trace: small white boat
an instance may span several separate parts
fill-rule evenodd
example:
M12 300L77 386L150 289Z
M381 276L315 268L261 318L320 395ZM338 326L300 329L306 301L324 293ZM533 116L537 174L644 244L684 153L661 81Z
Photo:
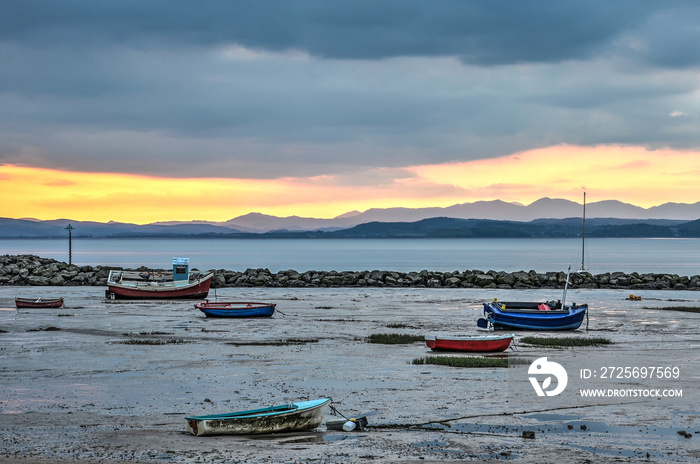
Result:
M213 415L195 416L185 417L188 431L196 436L263 434L311 430L321 426L331 402L331 398L323 398L315 400L298 402L258 409Z

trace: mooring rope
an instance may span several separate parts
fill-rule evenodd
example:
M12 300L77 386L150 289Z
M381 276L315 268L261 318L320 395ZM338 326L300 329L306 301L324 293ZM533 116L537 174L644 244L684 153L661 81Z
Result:
M367 428L372 429L414 429L427 426L431 424L441 424L449 427L448 423L460 420L469 419L489 417L502 417L528 414L549 412L576 409L580 409L603 406L607 406L607 404L593 404L587 405L550 408L526 411L528 410L521 411L507 412L464 416L419 423L409 424L411 423L397 424L384 424L368 425Z
M338 415L342 416L344 419L349 420L348 418L339 411L331 403L330 407L333 412Z

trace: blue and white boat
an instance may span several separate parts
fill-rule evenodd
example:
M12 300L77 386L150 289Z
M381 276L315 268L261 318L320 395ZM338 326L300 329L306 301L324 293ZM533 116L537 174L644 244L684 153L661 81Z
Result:
M313 430L321 425L331 403L331 398L322 398L317 400L303 401L258 409L214 415L195 416L185 417L188 431L196 436L262 434Z
M578 304L564 305L559 302L502 302L495 301L484 304L484 313L487 323L480 319L479 327L489 324L495 329L556 330L574 330L579 328L586 315L588 304L576 305Z
M533 302L500 302L495 299L491 302L484 303L484 313L485 319L481 318L477 321L477 325L482 328L507 329L542 330L575 330L579 328L587 314L588 304L578 305L574 303L569 305L565 304L568 287L570 271L569 266L563 293L563 301Z

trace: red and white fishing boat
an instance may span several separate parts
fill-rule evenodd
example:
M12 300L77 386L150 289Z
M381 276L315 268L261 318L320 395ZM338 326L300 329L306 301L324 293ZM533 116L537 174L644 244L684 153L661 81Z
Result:
M189 258L173 258L173 272L132 271L112 270L108 276L106 297L112 299L202 299L207 297L214 273L210 272L206 274L189 270Z
M454 336L434 336L426 335L425 340L426 344L431 350L436 351L440 350L447 351L478 352L496 352L505 351L510 345L514 337L513 335L492 335Z

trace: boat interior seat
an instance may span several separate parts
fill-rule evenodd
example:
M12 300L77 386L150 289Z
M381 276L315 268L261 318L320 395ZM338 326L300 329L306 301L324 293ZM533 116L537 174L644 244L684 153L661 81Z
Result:
M569 309L559 309L555 310L543 311L537 309L523 308L508 308L507 305L505 309L500 309L501 312L506 313L520 313L541 314L545 313L552 314L569 314Z

